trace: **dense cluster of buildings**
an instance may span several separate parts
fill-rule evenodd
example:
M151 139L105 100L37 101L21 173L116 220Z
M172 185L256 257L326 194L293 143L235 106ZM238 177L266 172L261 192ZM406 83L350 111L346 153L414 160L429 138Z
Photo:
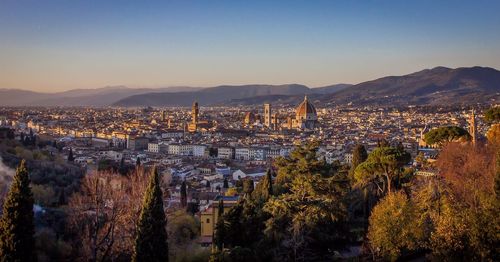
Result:
M170 204L179 204L179 181L189 181L189 199L201 205L202 234L209 243L210 229L216 221L213 200L224 191L224 183L234 186L240 180L249 177L257 183L276 158L288 156L295 146L314 140L320 142L318 154L329 162L350 163L352 159L352 148L360 142L370 151L383 139L393 143L400 143L415 156L420 148L428 146L422 140L424 133L435 127L446 125L454 125L468 128L475 138L485 133L485 125L467 110L441 111L433 110L429 112L415 108L407 108L403 110L368 107L364 108L334 107L317 109L313 102L306 97L297 107L271 105L223 108L217 107L200 107L195 101L191 108L147 108L139 109L117 108L0 108L0 126L14 129L16 133L33 132L44 139L56 141L65 145L63 153L72 150L77 164L87 167L89 171L95 169L101 161L124 162L132 166L139 160L143 165L157 165L172 186ZM228 206L236 199L227 199Z

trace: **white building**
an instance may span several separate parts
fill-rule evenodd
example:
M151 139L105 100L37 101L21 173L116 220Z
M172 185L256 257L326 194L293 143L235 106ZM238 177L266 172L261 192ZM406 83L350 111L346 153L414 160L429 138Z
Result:
M159 143L148 143L148 151L152 153L159 153Z
M181 147L181 145L179 144L169 144L168 149L168 154L171 155L180 155Z
M192 156L193 154L193 146L188 144L170 144L168 147L168 154L173 155Z
M207 146L205 145L192 145L192 154L194 157L198 157L202 158L207 156Z
M236 148L235 151L235 159L238 160L246 161L250 160L250 149L246 147L241 147L243 148Z
M122 157L123 159L123 154L124 153L111 150L107 150L109 151L99 151L97 154L98 158L105 159L110 159L116 161L121 161Z
M280 148L267 148L266 151L266 157L269 158L275 159L276 158L280 156L280 150L281 152Z
M221 159L233 159L234 157L234 149L230 147L219 147L218 150L218 158Z
M260 161L265 160L266 157L265 152L266 154L266 150L263 148L252 147L249 151L250 155L250 159L254 160L258 160Z

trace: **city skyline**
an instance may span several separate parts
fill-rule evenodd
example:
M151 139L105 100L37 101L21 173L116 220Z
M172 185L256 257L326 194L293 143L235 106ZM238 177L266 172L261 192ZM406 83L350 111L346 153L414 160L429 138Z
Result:
M0 57L0 88L15 88L46 92L119 85L139 87L190 86L206 87L227 84L275 84L298 83L313 87L341 83L354 84L389 75L401 75L437 66L455 67L480 66L500 68L500 35L497 31L500 19L495 13L500 5L493 1L466 2L460 1L401 3L395 1L355 3L351 2L306 2L269 3L261 2L243 3L221 1L213 3L191 2L147 2L37 1L5 1L0 4Z

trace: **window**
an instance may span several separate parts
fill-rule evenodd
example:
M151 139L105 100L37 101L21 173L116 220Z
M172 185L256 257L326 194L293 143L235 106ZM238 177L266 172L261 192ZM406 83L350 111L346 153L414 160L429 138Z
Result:
M210 223L210 219L208 217L206 220L206 223Z

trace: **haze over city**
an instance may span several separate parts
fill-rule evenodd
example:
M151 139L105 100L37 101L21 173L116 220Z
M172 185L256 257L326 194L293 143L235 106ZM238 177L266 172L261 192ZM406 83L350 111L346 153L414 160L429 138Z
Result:
M500 68L500 36L498 32L500 3L495 1L285 1L97 1L0 1L0 88L15 88L46 92L117 85L140 87L190 86L205 87L223 84L281 84L298 83L313 87L342 83L354 84L389 75L402 75L437 66L457 67L482 66Z

